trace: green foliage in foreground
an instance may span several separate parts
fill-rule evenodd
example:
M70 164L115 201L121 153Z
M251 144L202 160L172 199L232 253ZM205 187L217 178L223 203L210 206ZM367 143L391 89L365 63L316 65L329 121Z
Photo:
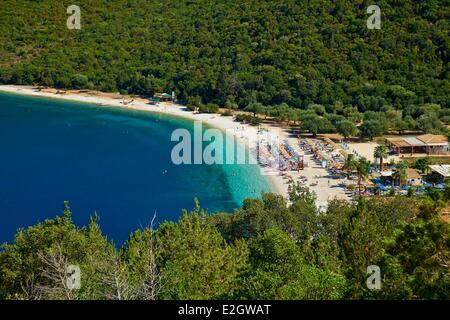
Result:
M60 217L18 231L12 244L4 244L0 252L0 298L5 299L386 299L450 299L450 226L437 217L439 207L449 200L449 192L430 192L425 198L389 197L362 198L352 203L335 200L331 201L326 211L320 213L314 205L315 197L294 185L290 191L291 204L287 204L283 197L272 194L263 194L261 199L247 199L242 207L231 213L204 214L197 202L192 212L183 212L178 222L163 222L156 231L152 226L132 233L126 243L118 249L101 234L97 218L92 218L88 226L80 228L73 224L68 204ZM381 268L382 290L369 290L366 285L366 268L371 265L377 265ZM65 268L69 265L78 265L81 270L81 290L68 290Z

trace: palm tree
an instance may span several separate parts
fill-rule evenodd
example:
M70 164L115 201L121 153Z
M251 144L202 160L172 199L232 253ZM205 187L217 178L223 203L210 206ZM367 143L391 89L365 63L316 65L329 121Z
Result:
M394 179L399 181L399 187L401 188L403 183L406 179L407 178L407 174L408 164L404 161L400 161L396 166L396 171L394 174Z
M371 163L370 161L363 157L361 157L356 163L356 169L358 177L358 194L361 195L361 189L362 179L368 177Z
M380 145L376 147L374 151L374 158L379 159L380 163L380 171L384 170L383 169L383 159L386 159L388 155L388 147L385 145Z
M347 157L344 167L347 171L347 178L349 178L351 173L356 169L357 165L357 160L356 160L354 155L352 154L348 154Z

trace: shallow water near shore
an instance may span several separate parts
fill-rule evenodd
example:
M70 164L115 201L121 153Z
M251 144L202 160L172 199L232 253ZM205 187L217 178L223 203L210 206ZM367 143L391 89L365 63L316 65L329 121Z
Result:
M42 98L0 93L0 242L11 241L18 228L28 226L60 214L65 200L70 201L74 222L81 226L88 223L90 214L99 213L102 231L119 246L133 230L147 226L156 211L158 223L165 220L177 220L183 208L189 209L193 208L194 196L198 198L201 206L210 212L221 211L230 211L240 206L245 198L259 196L262 191L273 191L269 183L256 165L174 165L171 160L171 150L176 143L170 140L172 132L178 128L186 128L192 133L193 121L165 115Z

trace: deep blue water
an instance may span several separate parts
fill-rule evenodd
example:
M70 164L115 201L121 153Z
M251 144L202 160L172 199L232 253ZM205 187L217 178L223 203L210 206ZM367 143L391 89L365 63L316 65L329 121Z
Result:
M74 221L79 225L86 225L94 212L99 213L102 230L119 245L128 237L129 233L140 227L147 226L156 211L158 222L165 220L177 220L183 208L192 209L194 196L198 198L202 207L211 212L224 210L229 211L242 204L243 198L259 196L261 191L271 191L267 180L259 175L258 167L251 165L173 165L170 156L172 148L176 143L170 141L171 131L181 127L193 131L192 121L155 114L48 99L0 93L0 242L11 241L18 228L28 226L60 214L65 200L70 201Z

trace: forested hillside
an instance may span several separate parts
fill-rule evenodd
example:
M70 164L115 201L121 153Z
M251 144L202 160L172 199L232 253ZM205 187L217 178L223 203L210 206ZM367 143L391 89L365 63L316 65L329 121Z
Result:
M105 91L119 91L140 94L152 94L156 91L175 89L180 99L199 95L204 101L225 105L226 101L244 107L253 101L268 106L286 103L290 106L304 108L313 103L324 105L330 111L356 106L361 112L378 111L387 106L404 109L427 103L439 104L443 107L449 107L450 87L448 65L450 8L446 1L432 0L373 1L353 0L326 1L270 0L215 1L207 0L118 0L114 1L80 0L82 30L70 30L66 28L67 8L73 2L50 0L29 1L23 0L3 0L0 7L0 83L38 84L63 88L93 88ZM382 30L370 30L366 27L367 7L372 4L380 5L382 12ZM415 109L407 112L414 115Z

